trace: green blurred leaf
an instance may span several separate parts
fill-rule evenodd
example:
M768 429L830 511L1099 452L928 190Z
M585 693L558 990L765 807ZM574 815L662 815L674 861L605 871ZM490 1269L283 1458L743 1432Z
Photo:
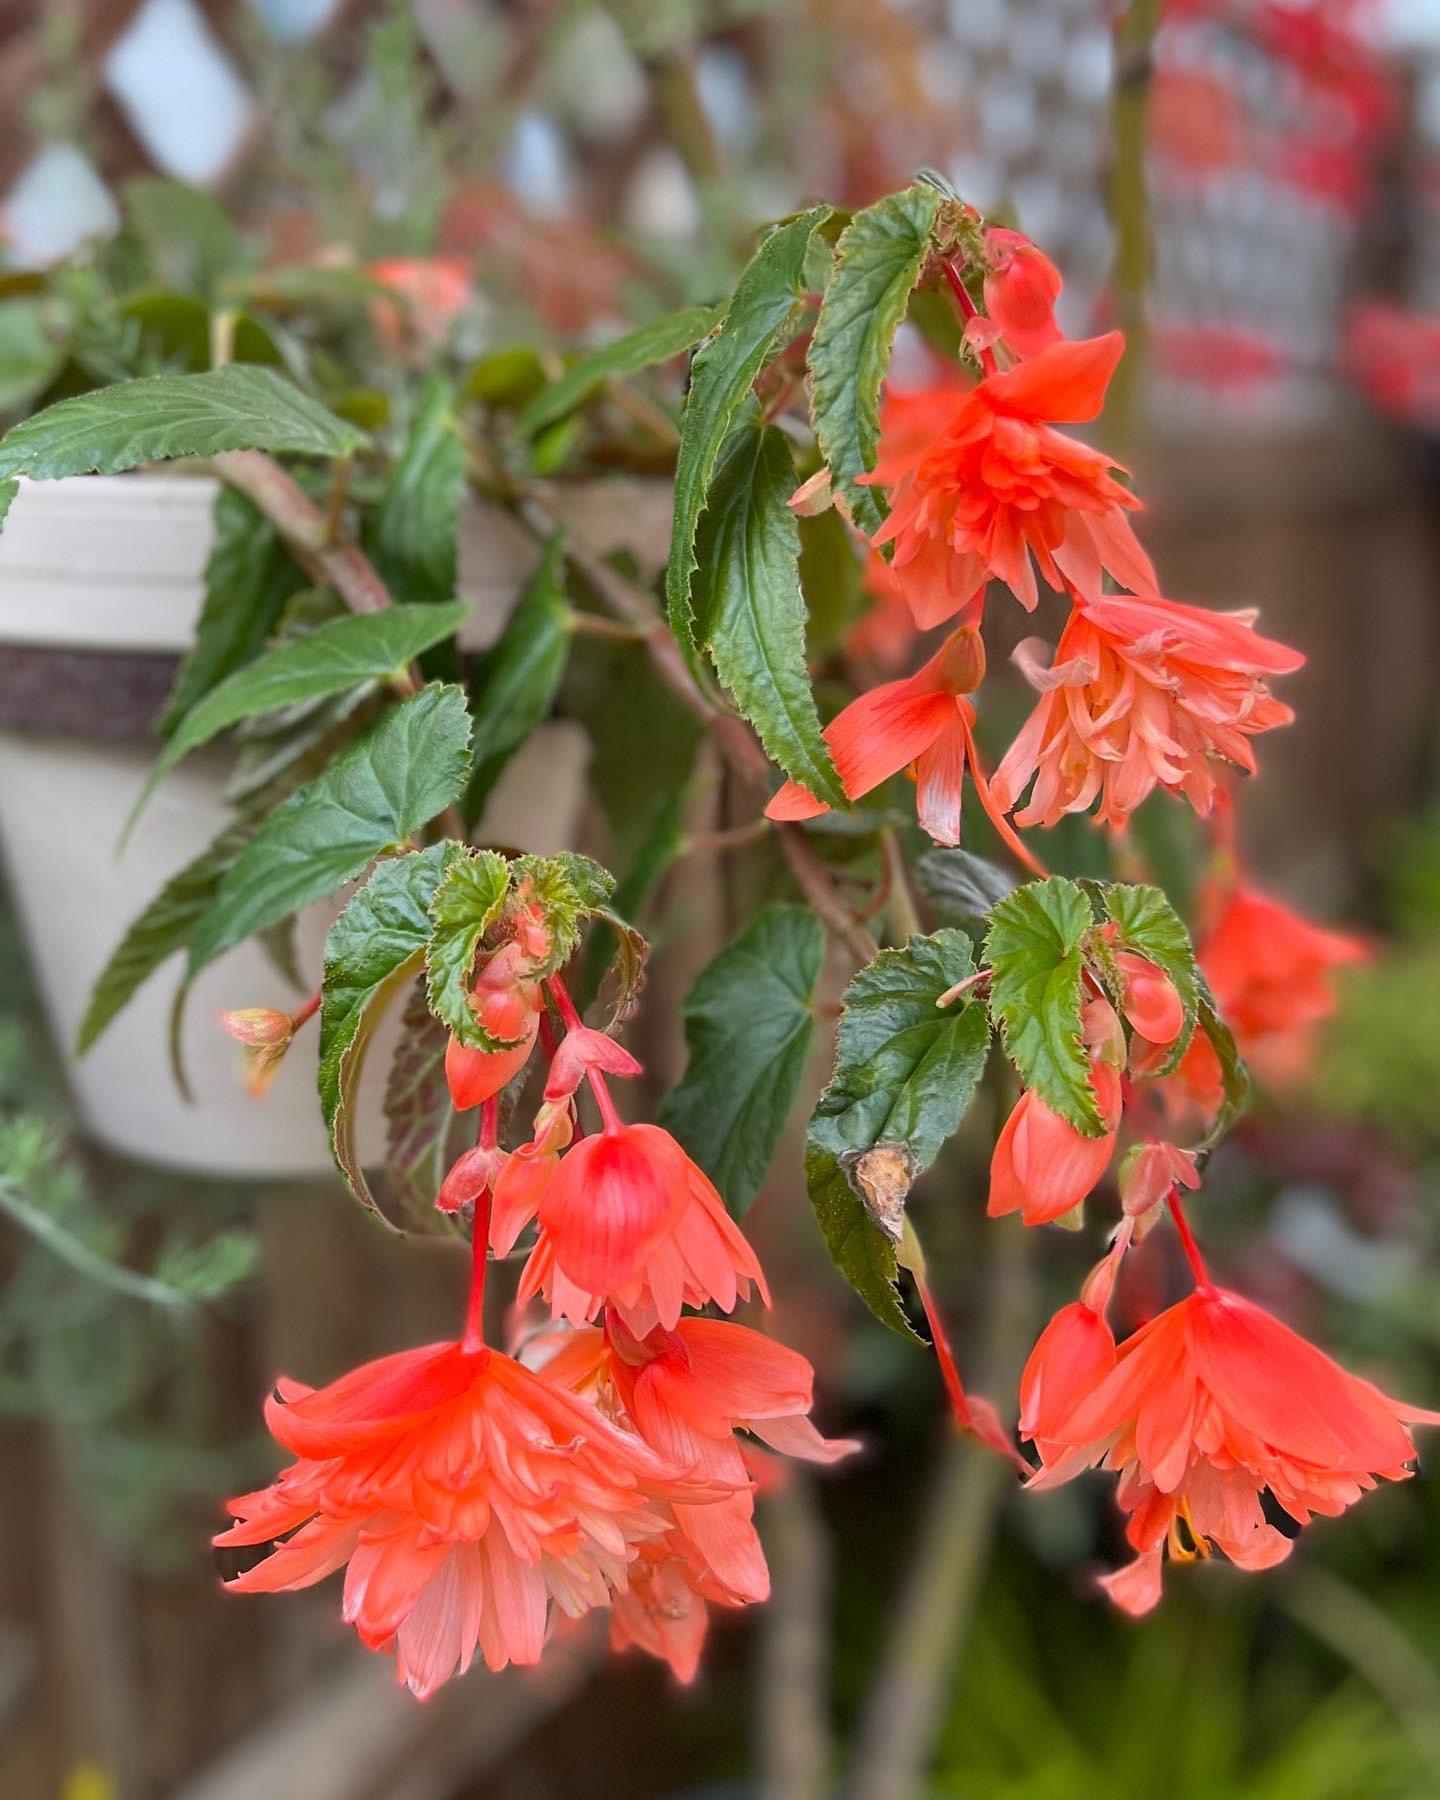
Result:
M700 972L683 1005L688 1063L681 1081L663 1102L657 1121L675 1135L714 1182L734 1217L742 1217L763 1185L805 1070L814 1031L813 998L824 955L824 931L818 919L805 907L775 905L763 910Z
M45 327L46 311L41 302L24 298L0 299L0 413L21 412L48 386L58 373L65 359L65 348L52 340Z
M1139 953L1162 970L1172 980L1184 1007L1184 1023L1160 1072L1170 1072L1183 1057L1195 1027L1199 997L1199 974L1189 933L1163 892L1154 886L1115 883L1104 888L1104 905L1108 916L1120 929L1119 947Z
M720 454L696 541L698 564L693 585L696 636L710 651L721 680L755 728L768 755L791 777L834 808L848 805L823 738L806 665L806 611L798 574L799 532L787 503L797 481L787 440L777 428L760 425L757 411L747 407Z
M468 770L470 720L459 688L435 684L388 711L370 732L342 752L322 775L277 806L225 876L194 937L190 960L191 977L227 948L357 877L373 858L402 844L459 796Z
M510 865L496 851L482 850L451 862L429 905L432 926L425 952L429 1006L461 1043L475 1049L494 1050L505 1044L487 1033L468 1002L475 956L481 937L503 910L510 885Z
M204 373L142 377L66 399L14 427L0 441L0 480L19 473L38 479L123 471L150 461L249 449L338 457L352 453L364 437L271 368L234 364Z
M549 713L562 677L571 640L571 611L562 585L563 545L558 534L551 539L500 639L479 665L471 682L472 710L475 722L473 775L463 803L467 823L475 822L507 761Z
M981 857L959 848L935 847L923 853L915 864L916 881L921 893L947 919L960 925L979 924L987 920L992 908L1014 890L1016 883L1005 870Z
M1196 1027L1209 1039L1219 1061L1224 1092L1224 1102L1204 1140L1204 1148L1211 1148L1224 1137L1246 1106L1251 1086L1249 1071L1240 1054L1233 1034L1219 1014L1209 987L1202 974L1198 982Z
M335 1160L356 1199L381 1216L386 1216L362 1168L355 1140L356 1098L371 1038L389 1000L419 974L431 931L430 904L447 870L465 856L464 846L449 842L381 862L337 918L326 938L320 1024L319 1096Z
M426 384L403 448L383 492L367 543L377 570L394 598L401 603L439 604L454 599L458 586L458 523L465 476L465 454L458 427L452 384L437 375Z
M197 702L220 682L257 656L277 625L288 600L307 585L307 577L290 556L278 535L248 499L231 489L220 488L214 508L214 538L205 576L205 594L194 645L181 667L162 728L168 735Z
M937 998L974 971L971 942L963 932L947 929L882 952L850 982L837 1035L835 1072L812 1117L807 1138L806 1176L811 1202L835 1263L878 1318L903 1336L914 1336L895 1290L900 1215L909 1183L932 1163L942 1144L958 1127L986 1061L991 1027L983 1004L968 997L942 1010ZM881 1229L861 1190L867 1186L881 1199L890 1231Z
M691 589L696 564L695 537L717 461L733 421L765 361L778 330L802 297L805 258L811 235L830 213L821 206L779 227L763 243L741 277L717 334L710 338L694 358L677 462L675 511L670 559L666 577L667 609L672 632L689 655L694 649Z
M813 386L812 417L822 454L831 470L835 489L848 503L858 526L869 535L884 522L885 505L872 487L858 485L858 478L873 467L879 431L879 398L897 329L924 266L941 197L932 187L912 186L856 213L838 241L834 270L825 292L807 358Z
M84 1055L155 969L190 942L196 927L212 903L222 879L253 835L253 827L244 822L232 825L166 883L152 901L131 924L96 981L76 1041L76 1055Z
M669 315L644 326L573 362L561 377L547 387L526 405L515 423L520 432L531 435L575 410L608 380L621 379L681 354L709 335L724 314L724 307L694 307Z
M1094 923L1090 905L1079 888L1065 877L1053 877L1021 886L993 907L984 956L993 973L989 1003L993 1017L1003 1027L1006 1050L1028 1089L1033 1089L1050 1109L1087 1135L1099 1137L1106 1131L1089 1077L1089 1064L1081 1042L1082 940Z
M186 755L242 719L278 708L323 698L398 675L422 651L452 635L466 614L465 602L455 601L443 605L394 607L376 613L343 616L320 626L305 636L276 645L221 682L194 705L179 722L135 804L126 827L128 833L160 779Z
M253 260L248 244L223 207L210 195L181 182L155 177L138 177L124 184L123 205L127 223L143 244L153 276L166 287L193 294L208 295L223 278L245 271Z
M545 369L537 352L529 346L514 346L494 351L480 359L470 368L464 383L465 398L493 405L520 406L532 399L546 384Z
M800 539L799 573L806 614L806 653L812 662L828 657L840 648L848 630L864 611L866 602L861 585L861 564L851 532L837 508L830 507L818 514L795 517Z

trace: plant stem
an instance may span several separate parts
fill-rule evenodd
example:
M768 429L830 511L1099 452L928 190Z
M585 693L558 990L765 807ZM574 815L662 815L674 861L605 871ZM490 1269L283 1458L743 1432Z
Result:
M813 1483L807 1471L798 1465L788 1470L786 1480L764 1500L765 1542L772 1570L773 1590L762 1622L758 1696L760 1764L759 1800L825 1800L832 1749L826 1706L830 1559L828 1536L815 1503Z
M895 831L884 827L880 834L883 852L890 875L885 909L894 935L901 945L922 933L922 926L911 889L902 851Z
M684 705L709 729L719 749L736 773L757 791L765 792L769 784L770 763L757 739L743 721L712 703L693 679L680 648L658 614L650 595L603 562L568 544L566 553L573 566L612 611L643 631L643 641L657 674ZM876 945L844 903L834 883L800 826L788 823L776 825L778 843L793 876L813 909L839 941L846 944L860 967L872 960ZM556 524L534 499L521 504L520 515L544 541L552 535Z
M920 1791L983 1581L999 1506L1013 1485L1013 1474L993 1451L967 1437L952 1436L945 1445L919 1530L916 1552L907 1570L878 1674L870 1687L846 1792L854 1800L911 1800ZM987 1287L982 1364L986 1386L1010 1386L1027 1346L1030 1324L1027 1266L1030 1244L1028 1231L1002 1229L992 1234L993 1260Z
M1178 1187L1172 1186L1168 1196L1169 1208L1183 1247L1187 1261L1198 1288L1207 1288L1213 1285L1202 1254L1184 1213Z
M491 1204L488 1184L476 1198L472 1228L472 1270L465 1325L461 1343L462 1349L473 1354L485 1347L484 1316ZM498 1141L498 1098L492 1097L482 1103L478 1139L480 1146L492 1149Z
M945 258L942 263L943 270L962 317L967 323L980 315L965 286L961 275L951 258ZM975 345L984 374L988 376L997 373L996 356L990 348Z

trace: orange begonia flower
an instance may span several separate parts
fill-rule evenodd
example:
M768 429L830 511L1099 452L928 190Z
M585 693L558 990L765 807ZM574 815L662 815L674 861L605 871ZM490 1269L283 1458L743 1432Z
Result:
M1235 886L1220 904L1197 946L1197 958L1211 985L1218 1006L1247 1059L1272 1080L1283 1081L1303 1072L1313 1043L1315 1026L1333 1014L1336 1004L1332 974L1336 968L1367 961L1371 952L1362 939L1319 926L1244 883Z
M1243 1569L1267 1568L1289 1555L1292 1540L1266 1520L1260 1498L1265 1492L1301 1527L1316 1513L1335 1517L1381 1479L1404 1479L1415 1454L1407 1423L1440 1423L1440 1415L1406 1407L1350 1373L1252 1302L1206 1283L1116 1347L1102 1318L1080 1319L1084 1306L1064 1308L1038 1341L1022 1378L1022 1434L1035 1441L1043 1463L1031 1486L1049 1488L1098 1463L1120 1474L1118 1496L1137 1561L1103 1581L1113 1601L1131 1613L1145 1613L1159 1600L1163 1552L1185 1562L1216 1547Z
M1110 595L1074 607L1048 670L1037 660L1033 639L1020 647L1015 659L1043 697L997 769L990 789L998 805L1009 810L1035 777L1034 792L1016 824L1053 826L1064 814L1084 811L1100 796L1099 821L1118 829L1157 785L1186 796L1202 815L1213 805L1217 783L1209 758L1220 757L1254 772L1249 737L1292 720L1292 711L1270 695L1265 678L1301 667L1304 656L1253 631L1253 612L1220 614L1153 596Z
M960 627L915 675L874 688L846 706L823 731L848 799L857 800L900 771L913 765L919 823L938 844L958 845L966 759L972 754L974 709L965 697L984 677L984 652L979 633L972 627ZM780 788L766 808L766 816L777 821L806 820L830 809L793 779Z
M894 544L893 565L920 628L931 628L980 598L989 579L1003 581L1028 610L1038 596L1032 557L1048 585L1098 597L1106 570L1125 587L1153 589L1155 574L1125 515L1140 504L1114 477L1111 458L1053 429L1050 421L1079 422L1095 418L1124 343L1120 333L1089 340L1055 342L1012 370L990 374L968 390L899 397L884 409L875 471L862 479L888 488L892 514L871 541ZM931 427L923 437L917 428L922 419Z
M1062 287L1061 275L1049 258L1022 233L994 226L984 231L988 267L982 286L989 319L1008 348L1019 358L1033 357L1062 337L1053 312Z
M228 1583L234 1591L266 1592L306 1587L347 1564L343 1614L369 1648L394 1651L399 1676L422 1698L468 1667L477 1648L490 1669L539 1661L552 1602L573 1618L623 1592L635 1546L668 1530L665 1502L717 1493L668 1468L642 1441L605 1420L594 1407L496 1351L443 1342L371 1362L319 1391L283 1381L265 1411L273 1436L298 1459L267 1488L229 1501L236 1523L215 1540L220 1545L260 1545L283 1539L267 1558Z

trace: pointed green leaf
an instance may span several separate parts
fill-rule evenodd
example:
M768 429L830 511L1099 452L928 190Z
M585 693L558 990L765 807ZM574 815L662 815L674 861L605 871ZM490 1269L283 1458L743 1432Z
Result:
M465 451L459 434L452 384L437 376L425 386L405 444L382 495L367 541L375 566L393 597L400 603L440 604L454 599L458 585L458 522L465 477Z
M46 328L46 309L40 301L23 296L0 301L0 413L15 413L29 406L49 385L65 361L64 345L54 340Z
M561 377L535 396L518 416L516 429L530 436L576 409L607 381L624 378L683 353L708 335L724 315L724 306L688 308L656 320L574 361Z
M564 965L578 945L582 926L587 918L608 909L616 884L609 872L591 859L569 851L548 857L527 855L515 859L511 866L516 891L524 887L526 897L540 907L552 939L552 953L542 973L550 973Z
M504 766L526 739L548 715L565 669L571 638L571 610L565 597L562 579L562 544L558 535L552 538L499 642L486 654L472 681L472 707L475 723L473 776L465 798L465 813L469 823L477 819Z
M935 1004L941 995L974 972L971 944L964 932L947 929L880 952L847 988L837 1037L835 1072L812 1117L807 1140L806 1175L811 1201L835 1262L878 1318L902 1335L914 1337L895 1290L900 1219L890 1215L882 1230L862 1191L871 1176L867 1152L890 1153L889 1164L910 1180L928 1167L962 1119L987 1057L991 1026L983 1004L967 996L945 1009ZM903 1205L904 1193L891 1182L887 1198L890 1206Z
M942 197L932 188L915 185L858 212L838 241L834 269L824 295L807 359L813 383L812 417L822 453L832 473L835 490L845 498L859 527L870 535L884 522L885 506L873 488L856 484L873 467L879 430L879 396L897 330L929 253L931 233Z
M677 463L675 508L670 561L665 580L670 628L687 653L693 650L691 587L696 563L695 536L717 460L733 420L764 363L778 330L802 296L806 254L813 231L829 216L829 209L821 206L780 226L766 239L742 275L717 334L709 339L694 359Z
M804 1074L814 1031L813 998L824 955L824 931L818 919L805 907L774 904L760 913L700 972L683 1005L688 1062L681 1082L665 1099L657 1120L675 1135L715 1183L733 1216L742 1217L762 1186Z
M722 450L697 538L698 567L694 584L696 636L708 646L721 679L757 732L768 755L791 777L834 808L848 803L823 740L806 664L806 610L799 577L800 532L787 504L797 482L788 442L777 428L760 425L755 409L748 407Z
M1184 1009L1184 1023L1160 1072L1168 1072L1178 1065L1188 1046L1195 1026L1199 999L1199 974L1189 933L1162 890L1153 886L1115 883L1104 889L1104 904L1108 917L1119 927L1120 939L1118 947L1139 953L1162 970L1174 984Z
M191 975L234 944L356 878L376 855L401 845L459 796L468 770L469 720L461 690L437 683L385 713L373 729L342 752L324 772L274 810L225 877L196 932L191 953Z
M138 177L125 183L123 198L125 220L143 244L150 273L166 288L201 294L210 293L222 278L246 271L253 257L245 238L224 208L212 196L185 183L157 177Z
M185 714L216 685L258 655L278 623L288 600L307 585L307 576L292 559L273 528L244 495L224 487L217 494L214 510L214 538L205 576L205 594L194 645L180 669L162 729L168 734Z
M233 364L204 373L141 377L61 401L17 425L0 440L0 481L18 473L41 479L123 471L151 461L250 449L334 457L349 455L364 442L364 434L342 421L272 368Z
M189 944L193 931L213 900L220 883L254 833L249 824L233 824L165 884L151 902L131 924L94 985L87 1011L77 1036L76 1055L84 1055L151 973L171 956Z
M430 1009L464 1045L491 1051L503 1045L484 1030L468 1002L475 954L484 931L499 917L509 890L511 866L495 851L483 850L451 862L430 903L431 930L426 947L427 992Z
M984 955L992 971L990 1012L1003 1029L1006 1049L1028 1089L1033 1089L1051 1109L1087 1135L1103 1136L1105 1129L1089 1077L1089 1066L1081 1041L1082 940L1095 921L1089 904L1078 886L1062 876L1023 885L994 906Z
M462 845L448 842L379 863L364 886L349 901L326 936L323 971L318 1084L321 1106L336 1162L355 1196L371 1209L384 1216L360 1162L355 1139L357 1093L371 1038L389 1000L419 973L431 928L429 905L447 869L466 854Z
M395 607L376 613L341 617L320 626L308 635L277 644L215 687L182 718L138 798L126 828L127 833L159 781L183 757L242 719L277 708L319 699L398 675L422 651L453 634L467 611L463 601L444 605Z

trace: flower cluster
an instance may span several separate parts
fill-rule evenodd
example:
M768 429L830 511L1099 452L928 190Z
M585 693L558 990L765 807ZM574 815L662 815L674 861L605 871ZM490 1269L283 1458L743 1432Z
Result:
M952 262L944 269L967 320L965 340L983 373L973 384L951 369L917 391L886 390L876 468L862 480L885 490L890 515L871 538L867 586L877 602L850 647L894 663L903 652L902 608L918 632L949 623L952 633L916 674L862 694L825 731L846 797L856 801L904 767L915 775L919 823L940 845L958 844L965 775L1007 844L1028 861L1004 817L1034 788L1016 824L1048 826L1099 801L1098 822L1118 830L1157 786L1208 814L1216 795L1215 759L1254 771L1251 737L1291 720L1291 710L1269 693L1269 679L1301 667L1301 655L1256 633L1253 612L1219 615L1161 597L1153 568L1130 524L1139 503L1113 459L1055 428L1097 418L1124 344L1118 331L1080 342L1064 339L1053 315L1061 278L1039 249L1014 231L985 231L981 313ZM986 671L980 638L987 584L998 581L1032 612L1039 597L1038 579L1069 598L1071 612L1050 665L1030 640L1015 659L1041 700L988 785L975 748L972 694ZM768 816L793 821L826 809L792 780L773 798ZM794 503L808 507L815 494L809 483ZM1106 592L1107 578L1130 593Z
M471 1007L502 1050L470 1049L452 1038L445 1066L456 1110L480 1109L479 1142L452 1166L436 1202L446 1212L472 1209L473 1273L467 1322L459 1340L402 1352L358 1369L319 1391L281 1380L265 1412L273 1437L297 1459L267 1489L229 1501L235 1522L216 1543L272 1548L230 1585L246 1593L304 1587L345 1566L344 1616L369 1648L393 1652L400 1677L423 1699L480 1655L490 1669L538 1661L556 1619L608 1607L613 1646L635 1645L666 1661L682 1681L694 1676L711 1606L736 1607L765 1599L770 1581L753 1517L756 1484L774 1473L760 1447L823 1463L850 1453L854 1442L824 1440L809 1420L814 1375L806 1359L743 1324L685 1313L712 1304L726 1314L752 1292L768 1299L759 1262L711 1183L666 1130L619 1119L605 1077L638 1075L641 1066L611 1037L583 1026L558 974L545 978L533 921L522 912L513 935L489 949L472 985ZM488 1254L506 1255L532 1222L538 1231L519 1284L520 1302L544 1296L553 1320L513 1357L486 1343L483 1302ZM497 1093L519 1073L542 1037L550 1050L548 1077L530 1139L511 1152L499 1147ZM582 1135L577 1096L588 1084L601 1125ZM546 1004L547 991L564 1031L557 1039Z

